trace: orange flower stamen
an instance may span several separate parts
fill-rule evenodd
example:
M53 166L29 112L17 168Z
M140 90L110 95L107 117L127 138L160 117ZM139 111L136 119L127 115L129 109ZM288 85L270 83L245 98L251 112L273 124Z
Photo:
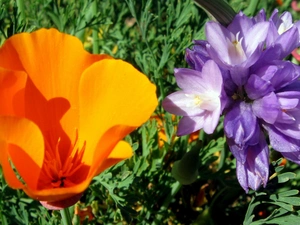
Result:
M76 132L76 136L74 144L70 146L68 155L69 157L63 162L61 158L59 146L60 142L60 138L56 143L55 148L51 148L50 143L46 144L45 152L45 156L44 163L42 169L42 173L45 175L40 177L43 178L43 182L40 182L41 186L40 189L49 188L53 188L70 187L81 182L75 177L73 177L74 173L80 170L84 166L85 166L82 162L82 158L86 147L86 143L85 141L81 149L78 146L78 132Z

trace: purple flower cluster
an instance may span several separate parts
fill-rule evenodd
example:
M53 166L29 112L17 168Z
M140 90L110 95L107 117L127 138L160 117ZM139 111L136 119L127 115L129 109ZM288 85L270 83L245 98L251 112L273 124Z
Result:
M296 48L300 46L300 22L293 23L291 14L287 12L280 15L276 9L268 20L263 9L254 18L249 18L241 12L235 16L234 20L226 28L217 22L210 21L206 25L206 40L195 41L193 49L188 49L186 53L186 59L191 69L181 68L175 70L176 81L181 90L169 95L163 102L163 107L168 111L174 114L183 116L178 126L178 135L185 135L202 128L206 133L212 134L218 123L220 115L224 114L224 130L230 149L236 160L238 180L245 191L252 189L257 190L262 184L266 186L269 175L269 147L266 139L269 138L270 145L288 159L300 165L300 83L299 79L300 73L300 67L288 61L282 60Z

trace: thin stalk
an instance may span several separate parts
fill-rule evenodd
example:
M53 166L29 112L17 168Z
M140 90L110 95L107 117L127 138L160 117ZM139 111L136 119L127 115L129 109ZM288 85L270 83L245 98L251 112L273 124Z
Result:
M19 22L23 22L21 21L25 22L26 17L25 16L25 11L24 0L16 0L17 7L18 9L18 13L20 17L19 18Z
M257 8L259 1L257 0L251 0L249 4L249 5L245 11L244 9L244 13L249 16L253 16Z
M141 130L142 128L142 156L146 157L147 155L148 157L149 152L147 144L147 141L148 137L147 139L146 127L144 126L142 126Z
M97 28L93 29L92 35L93 41L93 52L94 54L98 54L99 52L99 43L98 30L95 29ZM97 6L97 1L95 0L92 4L92 14L96 16L98 11Z
M61 210L60 211L62 219L62 224L65 225L72 225L72 221L71 216L69 210L69 208L65 208Z

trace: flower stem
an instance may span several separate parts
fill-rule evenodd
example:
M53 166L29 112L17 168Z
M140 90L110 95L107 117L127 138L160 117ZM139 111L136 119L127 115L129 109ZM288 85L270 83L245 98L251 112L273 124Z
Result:
M72 220L70 215L69 208L65 208L61 210L60 211L62 218L62 224L65 225L72 225Z
M97 28L94 28L92 33L93 43L93 53L95 54L99 54L99 43L98 32ZM95 15L97 15L97 1L95 0L92 4L92 13Z
M24 0L17 0L16 2L18 10L19 17L20 21L19 19L20 25L23 21L24 24L26 18L25 17L25 11Z
M251 1L250 1L249 5L245 11L244 9L244 14L251 16L253 16L257 8L259 1L257 0L253 0Z

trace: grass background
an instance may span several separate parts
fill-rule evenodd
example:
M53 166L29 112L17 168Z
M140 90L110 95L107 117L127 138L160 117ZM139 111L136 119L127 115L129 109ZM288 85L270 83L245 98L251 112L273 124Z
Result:
M238 184L235 173L235 161L225 142L222 124L219 125L214 134L207 135L200 131L192 136L176 137L176 128L179 118L173 117L159 105L152 118L145 124L126 138L136 152L132 158L111 168L95 178L79 202L70 209L74 224L209 224L233 225L238 224L296 224L299 219L299 211L300 199L298 193L300 183L299 166L281 159L279 155L272 151L271 158L273 162L270 166L270 181L266 189L246 194ZM54 27L61 31L79 37L87 50L94 53L105 53L126 60L148 76L157 86L157 94L160 101L177 89L173 73L175 67L187 67L185 60L185 49L191 47L194 39L205 39L204 25L208 18L205 12L194 4L192 0L127 0L123 1L111 0L18 0L0 0L0 46L8 38L16 33L33 31L43 27ZM23 192L10 189L0 173L0 224L61 224L61 217L58 211L48 211L37 202L27 197ZM200 146L198 176L197 181L190 185L180 185L171 175L172 164L191 149ZM230 0L229 4L237 11L243 10L249 17L264 8L269 16L275 7L281 12L288 10L293 14L294 19L299 19L300 15L291 9L291 0L284 1ZM287 59L298 63L292 56Z

